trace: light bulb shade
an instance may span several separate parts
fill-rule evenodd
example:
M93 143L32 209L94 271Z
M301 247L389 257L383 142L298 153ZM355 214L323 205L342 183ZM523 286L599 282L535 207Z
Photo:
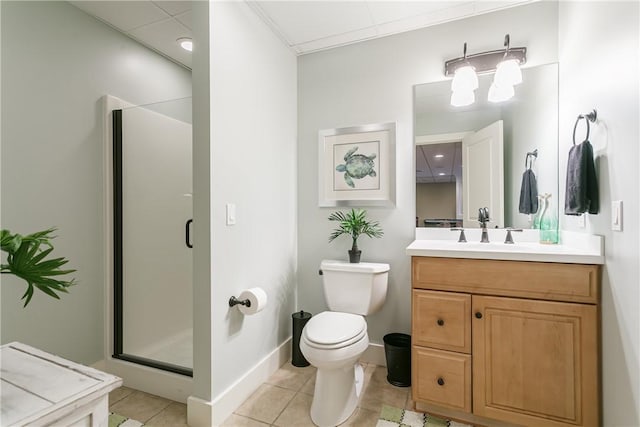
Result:
M518 60L514 59L508 59L498 63L495 74L494 81L497 86L513 86L522 83L522 74Z
M473 90L461 90L452 92L451 98L450 102L452 106L457 107L467 106L473 104L475 101L475 95Z
M455 71L454 77L451 88L452 92L467 91L472 91L478 88L478 78L474 68L470 65L466 65L459 68Z
M498 86L495 81L491 85L489 89L488 96L488 100L494 103L507 101L513 97L515 92L513 86L509 85L505 86Z

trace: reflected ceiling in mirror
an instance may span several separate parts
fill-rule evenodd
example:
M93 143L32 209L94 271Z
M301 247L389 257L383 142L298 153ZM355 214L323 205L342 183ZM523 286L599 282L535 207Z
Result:
M416 85L414 89L414 128L417 147L416 154L416 183L425 182L425 173L417 171L425 169L418 158L422 155L422 145L434 135L453 134L462 135L479 130L497 121L503 121L504 197L504 225L522 228L532 228L535 216L519 213L520 190L527 152L538 149L538 157L531 165L537 180L539 194L551 193L551 209L557 214L558 208L558 64L547 64L523 69L523 82L515 88L515 97L503 103L492 103L487 100L488 91L493 79L493 74L479 75L479 87L475 93L476 103L465 107L454 107L450 105L451 89L451 80ZM459 207L456 211L459 216L463 207Z
M462 177L462 165L461 142L449 142L451 143L429 144L421 144L416 146L416 183L432 183L455 182Z

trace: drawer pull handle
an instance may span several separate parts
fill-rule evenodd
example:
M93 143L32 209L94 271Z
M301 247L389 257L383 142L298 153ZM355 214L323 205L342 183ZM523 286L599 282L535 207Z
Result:
M477 312L476 311L475 316L477 319L481 319L483 317L481 312Z
M437 380L438 385L443 386L445 383L443 378L441 377L440 376Z
M439 326L443 326L445 322L444 321L443 319L439 319L438 318L437 323Z

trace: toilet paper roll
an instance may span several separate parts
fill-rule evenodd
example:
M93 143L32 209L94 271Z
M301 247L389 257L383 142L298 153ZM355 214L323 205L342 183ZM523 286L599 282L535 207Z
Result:
M251 303L250 307L239 305L237 306L242 313L246 315L251 315L263 310L267 303L267 295L264 290L258 287L254 287L245 290L241 292L238 298L239 300L243 300L248 299Z

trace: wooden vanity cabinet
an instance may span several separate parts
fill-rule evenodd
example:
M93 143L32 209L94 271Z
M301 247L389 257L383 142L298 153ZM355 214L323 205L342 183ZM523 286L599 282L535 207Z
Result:
M439 415L479 425L567 426L596 426L600 424L599 350L599 266L593 265L421 257L412 258L412 396L417 408Z

